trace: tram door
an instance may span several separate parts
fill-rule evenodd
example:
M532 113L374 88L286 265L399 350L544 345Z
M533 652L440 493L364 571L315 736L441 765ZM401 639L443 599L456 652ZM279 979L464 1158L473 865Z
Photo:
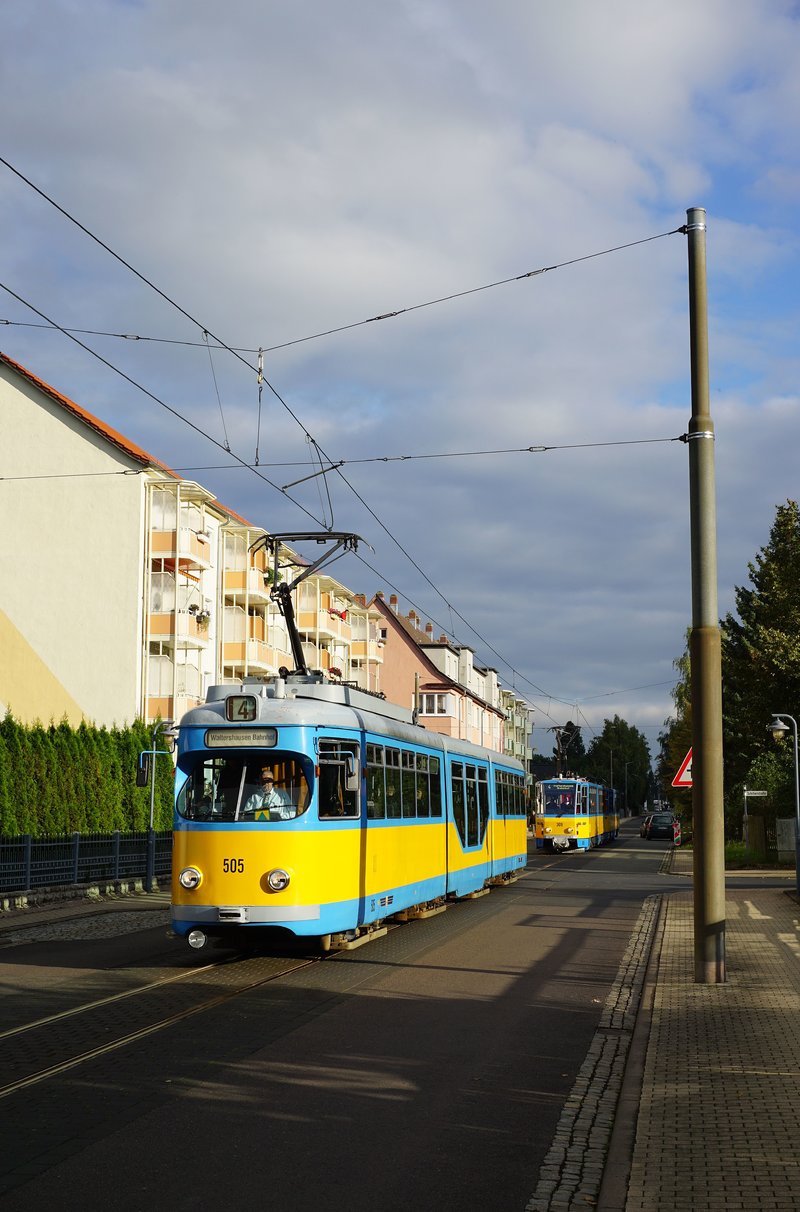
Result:
M489 811L488 768L473 763L450 759L450 781L452 797L452 825L449 830L450 842L448 849L448 890L463 895L481 888L491 873L490 832L488 828Z

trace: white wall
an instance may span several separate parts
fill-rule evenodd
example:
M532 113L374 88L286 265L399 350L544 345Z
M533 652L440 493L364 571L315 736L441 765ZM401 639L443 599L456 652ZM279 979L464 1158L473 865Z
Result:
M128 723L137 713L142 561L141 544L142 474L114 474L140 465L10 369L0 364L0 478L0 606L4 642L13 645L17 658L10 666L0 661L0 702L25 721L59 719L65 710L75 724L81 715L99 724Z

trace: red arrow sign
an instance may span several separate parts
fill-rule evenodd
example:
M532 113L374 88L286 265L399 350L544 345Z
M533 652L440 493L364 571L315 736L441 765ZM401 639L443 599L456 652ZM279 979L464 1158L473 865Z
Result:
M678 788L690 788L693 786L692 779L692 749L690 748L679 769L675 777L672 781L672 786Z

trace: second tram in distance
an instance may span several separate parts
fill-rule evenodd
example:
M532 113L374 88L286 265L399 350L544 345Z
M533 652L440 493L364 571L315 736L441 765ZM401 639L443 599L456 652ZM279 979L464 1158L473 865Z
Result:
M536 789L535 835L537 848L558 852L588 849L613 840L617 837L619 828L618 794L615 789L581 778L570 776L540 781Z

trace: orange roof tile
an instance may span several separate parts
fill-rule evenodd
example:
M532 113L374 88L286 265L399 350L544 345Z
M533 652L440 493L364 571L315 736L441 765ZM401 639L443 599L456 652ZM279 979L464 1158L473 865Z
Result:
M127 455L144 466L152 466L181 481L183 477L160 460L143 449L122 434L58 391L9 356L0 351L0 361L43 392L64 409L82 421ZM215 506L239 523L249 526L254 525L235 511L215 499Z

